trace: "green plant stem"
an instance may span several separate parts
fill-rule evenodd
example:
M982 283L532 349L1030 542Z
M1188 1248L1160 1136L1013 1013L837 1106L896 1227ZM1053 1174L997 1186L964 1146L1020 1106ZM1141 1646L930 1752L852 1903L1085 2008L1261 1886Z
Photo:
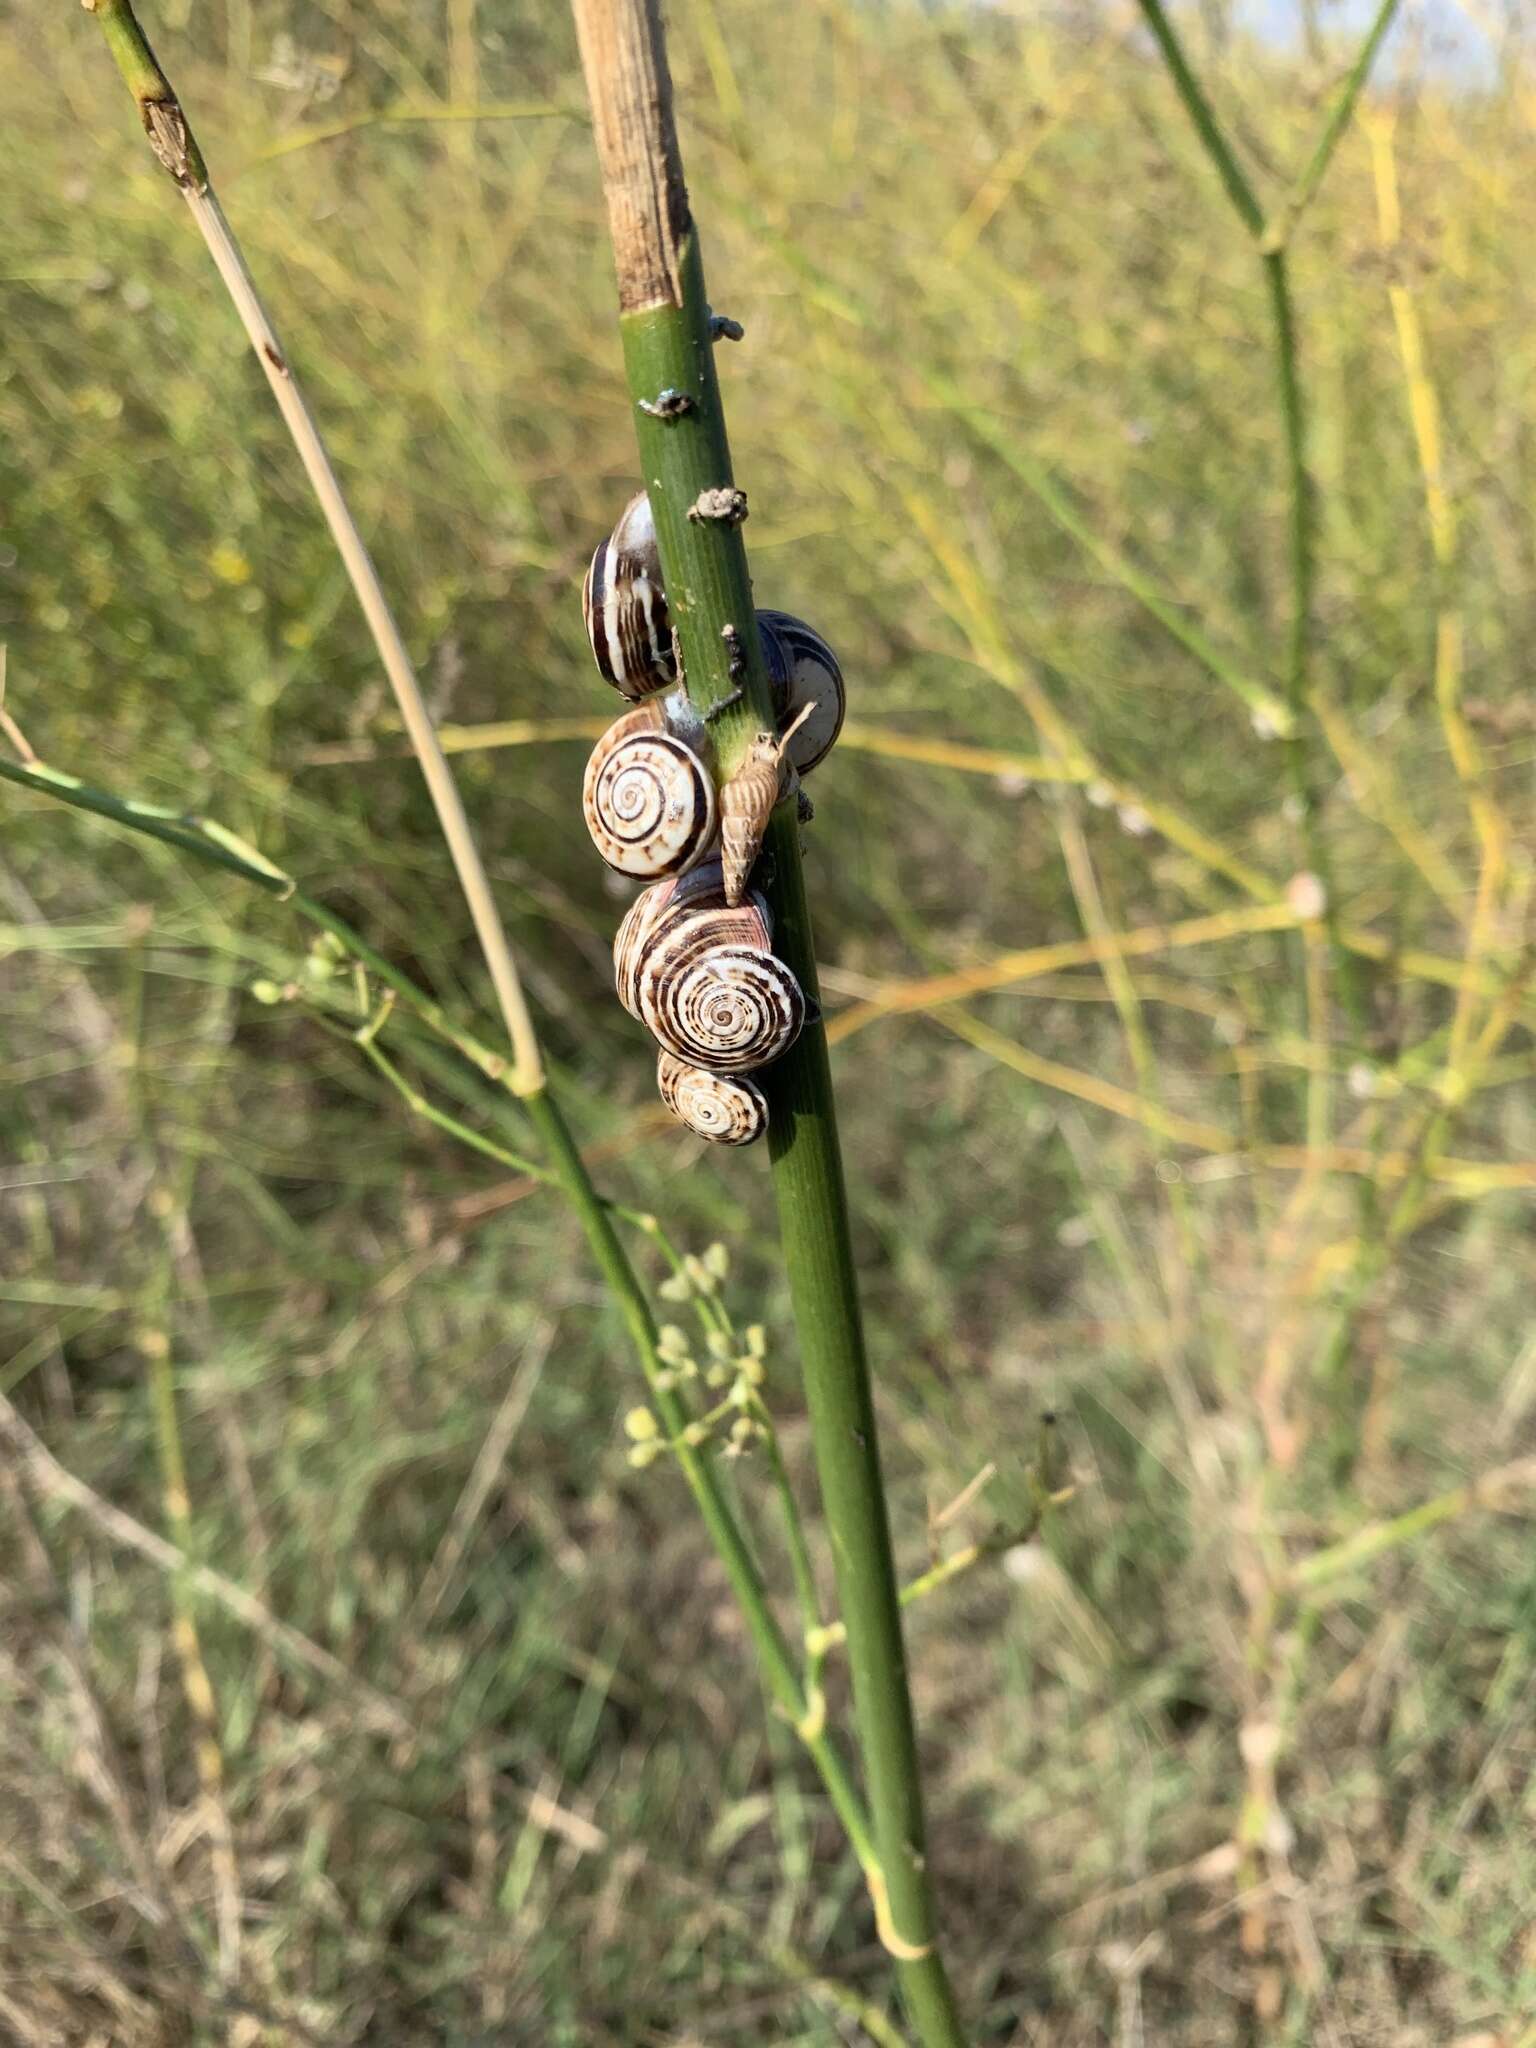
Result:
M1158 43L1177 92L1239 218L1257 248L1264 271L1274 342L1287 478L1290 605L1284 692L1290 727L1284 739L1288 774L1297 808L1305 858L1324 889L1324 926L1356 1053L1362 1051L1368 1039L1368 1015L1360 965L1344 941L1330 859L1317 818L1304 720L1313 715L1307 683L1314 573L1313 488L1306 464L1304 403L1286 250L1287 219L1272 228L1251 182L1241 166L1159 0L1140 0L1142 13ZM1371 62L1388 27L1396 0L1385 0L1316 145L1293 201L1293 218L1314 194L1368 75Z
M891 1950L914 2023L931 2048L946 2048L963 2040L943 1964L935 1951L936 1919L926 1865L920 1778L874 1412L863 1340L825 1034L818 1017L788 1054L759 1077L769 1097L772 1171L824 1509L848 1639L855 1706L879 1861L868 1868L885 1943ZM772 724L740 527L688 519L687 510L707 488L729 484L731 474L696 233L682 253L683 304L624 316L620 325L646 483L652 499L668 592L694 708L707 713L734 689L723 627L737 626L745 701L726 710L714 724L724 774L750 731ZM765 840L777 954L793 969L813 1005L819 991L795 810L781 803ZM695 406L680 419L660 421L638 407L667 389L687 391Z
M1270 232L1271 237L1287 237L1319 188L1336 148L1354 112L1383 41L1396 16L1400 0L1382 0L1371 27L1327 117L1312 154Z
M740 520L709 517L701 493L734 489L698 235L688 216L657 0L576 0L575 13L609 207L620 296L620 330L645 486L651 497L665 581L691 703L713 721L720 770L728 776L753 730L773 728L771 701L761 657ZM854 1703L878 1860L865 1865L881 1937L892 1956L910 2017L927 2048L961 2048L964 2038L937 1943L936 1915L927 1871L920 1780L893 1557L861 1323L826 1041L817 1008L794 1048L762 1076L770 1107L770 1156L824 1509L848 1639ZM816 967L794 807L776 809L764 843L776 949L816 1006Z

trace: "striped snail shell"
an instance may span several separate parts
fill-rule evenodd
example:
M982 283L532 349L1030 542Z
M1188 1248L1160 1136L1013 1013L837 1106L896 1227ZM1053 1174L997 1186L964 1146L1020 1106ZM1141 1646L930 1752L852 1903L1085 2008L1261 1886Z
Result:
M760 610L757 614L760 637L780 732L808 705L814 708L786 750L791 766L805 776L828 754L842 727L846 706L846 687L838 660L826 641L801 619L780 611Z
M591 837L603 859L618 872L652 879L679 873L697 862L713 845L719 820L714 781L704 761L682 740L657 725L648 705L622 715L599 740L588 762L583 784L583 811Z
M609 537L595 550L582 588L583 613L598 672L625 696L635 702L677 684L679 677L650 501L643 490L631 499Z
M794 1042L805 1022L806 1002L796 976L772 952L766 906L755 896L734 909L723 902L723 887L681 889L637 934L638 972L633 977L637 1013L661 1047L685 1061L715 1072L747 1072L778 1057Z
M729 1145L747 1145L761 1137L769 1125L766 1097L755 1082L743 1076L708 1071L662 1050L658 1056L657 1083L662 1102L680 1122L702 1139Z
M629 907L616 933L613 950L616 991L625 1009L639 1021L644 1021L640 997L640 975L650 946L674 920L692 910L722 910L724 906L721 860L716 857L706 860L681 877L662 881L643 891ZM729 935L741 943L766 950L771 946L772 924L765 898L754 892L738 911Z
M639 977L647 944L664 916L679 885L676 881L664 881L644 890L626 912L615 936L613 951L616 991L623 1006L637 1021L641 1019L639 995Z

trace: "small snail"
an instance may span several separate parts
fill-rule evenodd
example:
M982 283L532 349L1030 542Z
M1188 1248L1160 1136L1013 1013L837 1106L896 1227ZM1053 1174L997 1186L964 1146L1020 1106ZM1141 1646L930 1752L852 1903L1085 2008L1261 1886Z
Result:
M704 1070L662 1049L657 1060L657 1085L662 1101L677 1119L698 1136L715 1143L746 1146L761 1137L768 1127L767 1101L758 1085L747 1077Z
M846 705L846 688L838 660L825 640L803 621L787 613L760 609L757 619L779 730L809 705L810 713L787 751L789 762L802 776L807 774L828 754L842 727Z
M720 791L719 800L723 894L728 907L741 903L748 877L760 851L766 827L781 790L784 761L797 734L818 707L807 702L782 736L762 731L754 737L740 766Z
M677 874L698 862L714 843L719 819L714 782L706 763L681 738L657 726L648 704L620 717L598 741L587 766L583 786L583 810L590 835L605 863L622 873L646 879Z
M634 702L677 684L679 677L656 540L654 520L648 496L643 490L630 500L608 539L595 550L583 586L583 612L596 664L603 678Z

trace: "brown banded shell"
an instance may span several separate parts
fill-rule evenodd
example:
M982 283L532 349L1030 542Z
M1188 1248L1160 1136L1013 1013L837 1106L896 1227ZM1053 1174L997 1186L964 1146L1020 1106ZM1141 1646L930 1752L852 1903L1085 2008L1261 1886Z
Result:
M771 1062L791 1046L805 1023L806 1001L794 973L767 947L765 919L755 905L676 909L649 930L642 944L637 993L639 1017L662 1047L684 1060L716 1072L746 1072Z
M840 666L829 644L805 622L789 614L773 610L759 610L756 616L780 733L809 705L813 709L786 750L788 761L802 775L808 774L829 753L842 727L846 706L846 687Z
M708 853L717 834L718 809L713 779L705 762L680 738L655 726L646 706L621 717L598 742L589 761L583 783L583 810L590 835L604 861L619 872L646 880L681 873Z
M602 677L634 702L677 684L679 676L650 502L643 490L631 499L609 537L595 550L582 588L583 614L596 664Z
M705 1070L662 1050L658 1055L657 1084L663 1104L694 1134L711 1142L736 1145L750 1144L762 1136L768 1127L768 1105L761 1089L748 1077Z
M640 1021L639 977L647 942L657 928L680 884L669 880L652 886L641 893L627 911L616 933L613 950L616 990L623 1007Z
M692 910L724 910L721 860L713 856L682 876L657 883L641 893L627 911L616 934L613 948L616 990L625 1009L639 1021L643 1021L640 1003L640 973L648 947L674 919ZM737 910L728 936L741 943L765 949L771 948L772 924L766 900L754 891Z

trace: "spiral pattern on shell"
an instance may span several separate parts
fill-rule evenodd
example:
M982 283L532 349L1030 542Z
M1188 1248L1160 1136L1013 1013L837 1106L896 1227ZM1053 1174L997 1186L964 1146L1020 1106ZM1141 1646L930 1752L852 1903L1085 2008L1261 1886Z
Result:
M683 910L667 918L644 943L638 981L638 1015L661 1046L684 1060L716 1072L746 1072L775 1060L792 1045L806 1022L805 995L792 971L760 941L761 915L749 905L738 909Z
M583 811L591 838L605 862L620 873L646 879L678 874L699 861L710 849L718 830L718 807L713 780L705 763L683 741L667 731L653 729L644 707L620 719L599 741L589 761L583 783Z
M677 683L678 671L651 506L643 490L630 500L610 536L595 549L583 586L582 605L591 647L600 675L634 702Z
M761 1137L769 1125L766 1097L755 1082L742 1076L710 1071L680 1059L663 1048L657 1059L657 1085L662 1101L674 1116L696 1135L711 1142L733 1145L748 1145Z
M786 758L801 775L807 775L830 751L842 728L846 707L846 687L840 666L829 644L804 621L777 610L758 610L757 620L779 731L783 731L808 704L815 708L786 747Z

